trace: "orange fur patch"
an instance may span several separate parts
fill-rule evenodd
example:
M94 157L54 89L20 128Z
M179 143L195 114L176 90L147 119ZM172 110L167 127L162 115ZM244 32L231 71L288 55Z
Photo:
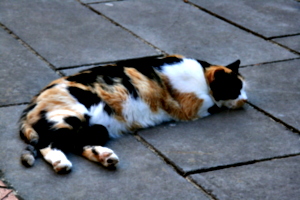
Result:
M157 112L161 106L161 99L163 98L162 94L163 94L161 86L156 82L148 78L133 68L125 68L125 70L126 74L130 77L134 86L138 89L140 97L148 104L152 112Z
M176 118L180 120L187 120L196 119L197 117L197 113L199 109L203 103L203 99L199 99L194 93L181 93L178 91L173 89L167 77L163 76L162 77L166 87L167 88L163 91L166 91L163 96L163 107L171 116Z
M183 55L175 54L171 54L173 55L169 55L165 57L175 57L181 59L185 57Z
M115 118L120 121L125 121L125 120L122 113L123 109L123 107L122 105L124 101L126 101L129 95L128 91L127 90L123 85L119 84L117 84L111 87L110 91L105 90L99 85L101 84L96 84L95 87L95 92L96 92L98 96L100 96L103 101L107 103L107 105L111 107L114 110L115 114Z
M231 73L232 71L232 70L223 66L211 66L207 68L206 67L205 74L206 78L208 82L209 83L210 83L214 80L214 76L216 72L222 70L226 72L227 73Z

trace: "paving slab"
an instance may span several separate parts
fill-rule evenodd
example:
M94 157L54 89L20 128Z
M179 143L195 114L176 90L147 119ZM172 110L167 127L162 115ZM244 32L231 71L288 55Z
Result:
M209 198L185 179L176 173L172 168L167 165L158 157L148 149L137 141L134 137L129 135L109 143L108 146L113 149L119 156L121 160L120 164L116 170L108 170L79 156L68 155L74 167L71 173L64 175L58 175L51 169L50 165L46 164L41 158L36 161L35 165L31 168L26 168L21 165L19 159L20 154L25 145L18 137L17 125L15 124L24 106L14 106L12 107L0 108L0 117L1 121L0 126L1 133L0 148L0 158L1 156L0 168L8 182L17 190L18 195L25 199L31 200L40 199L54 200L61 199L147 199L199 199L208 200Z
M242 59L242 65L254 64L258 63L297 57L297 56L285 49L255 36L204 12L197 8L191 5L178 0L161 1L153 0L149 0L141 1L133 0L131 1L125 1L111 2L114 6L108 6L104 4L92 4L91 6L97 10L138 35L154 45L170 54L177 53L191 57L205 60L212 63L216 63L225 65L238 59Z
M61 1L51 1L35 0L29 1L25 0L21 0L16 3L9 0L0 1L0 21L51 63L57 67L62 67L103 62L118 59L124 59L149 55L157 55L158 52L135 37L131 34L88 9L75 0Z
M274 41L275 41L288 47L300 53L300 35L295 35L297 36L293 36L281 38L274 39Z
M60 77L54 71L49 68L49 66L32 53L4 30L0 29L0 85L1 85L0 90L1 97L0 100L0 105L20 103L28 102L35 95L47 84L54 79Z
M300 130L300 125L299 116L300 110L299 106L300 94L300 60L296 58L296 60L281 62L250 67L242 68L241 73L246 77L248 94L250 102L266 111L277 118L281 119L283 121L299 130Z
M210 190L219 200L235 200L239 199L248 200L256 200L260 199L269 200L286 200L299 199L300 194L300 190L299 186L300 182L300 176L299 172L300 168L299 161L300 163L300 156L258 163L250 165L226 169L193 175L191 177L207 190Z
M256 0L249 1L245 0L226 0L228 1L220 0L215 1L199 0L190 0L190 1L208 10L229 20L264 36L269 37L292 34L300 33L299 19L300 17L300 3L293 0L270 0L266 1Z
M226 111L192 122L166 124L158 127L141 131L139 133L144 139L178 166L186 172L211 168L256 160L297 153L300 152L300 143L299 136L288 131L281 125L275 122L249 106L245 106L242 110Z

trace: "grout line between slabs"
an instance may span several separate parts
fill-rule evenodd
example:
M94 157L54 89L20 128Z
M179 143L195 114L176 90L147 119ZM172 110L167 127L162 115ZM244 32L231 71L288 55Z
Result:
M218 200L216 197L199 185L186 176L185 177L185 172L173 162L157 149L152 145L146 141L146 140L136 133L135 132L134 136L137 141L141 143L145 146L155 154L159 157L179 175L191 183L197 188L213 200Z
M300 33L296 33L294 34L288 34L276 36L269 37L268 39L270 40L283 38L288 37L296 36L300 36Z
M8 104L0 105L0 108L10 107L14 106L27 105L30 103L28 102L21 102L23 103L18 103Z
M248 161L235 163L226 165L222 165L218 166L205 168L193 170L186 172L185 175L186 176L208 172L216 171L231 168L244 166L251 165L257 163L266 162L279 159L283 159L293 157L300 156L300 153L294 153L296 154L291 154L280 156L275 156L273 157L260 159Z
M300 130L299 130L296 128L288 124L280 119L276 117L264 110L253 104L248 101L247 104L251 106L253 108L262 113L266 116L270 118L276 122L282 125L286 128L293 132L294 133L298 133L296 134L300 135Z
M41 60L45 62L49 67L51 69L56 73L61 76L63 76L63 72L62 74L59 70L57 70L53 64L52 64L46 59L42 56L28 44L24 41L11 30L7 27L4 24L0 23L0 27L1 27L10 35L15 39L22 45L26 48L32 53L36 56Z
M198 5L191 2L186 2L189 4L215 17L232 25L238 28L254 35L263 39L265 39L264 40L279 46L295 54L300 55L300 53L275 41L271 40L271 39L260 34L234 22L229 20L224 17L221 16ZM271 37L272 39L275 37Z
M300 57L296 57L298 58L292 58L280 60L271 61L265 62L255 64L251 64L242 66L239 67L242 68L251 67L256 66L270 64L284 62L288 61L299 60L300 58Z
M92 7L88 4L83 3L79 0L77 0L79 3L93 12L104 18L110 22L126 31L133 35L133 36L137 38L146 44L150 46L155 49L155 50L161 54L165 54L168 55L168 53L156 46L147 41L138 35L127 28L126 28L112 19L108 17Z
M191 176L187 176L186 179L186 180L192 184L193 186L194 184L194 187L198 188L198 189L206 192L212 200L218 200L218 198L211 192L213 191L207 190L202 186L195 181Z

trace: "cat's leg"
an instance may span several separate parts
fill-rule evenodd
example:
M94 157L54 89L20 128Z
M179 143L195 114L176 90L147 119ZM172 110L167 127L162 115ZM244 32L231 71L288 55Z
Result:
M117 165L119 161L119 160L118 156L114 153L114 151L108 148L102 146L109 140L109 134L107 130L104 126L95 124L96 125L92 125L86 129L85 129L83 133L78 134L79 138L77 138L76 151L83 156L92 161L101 163L103 166L108 167L113 167Z
M60 173L66 173L70 172L72 167L72 163L69 161L64 152L70 151L74 143L73 136L74 138L74 131L68 128L59 128L55 130L50 130L46 133L40 137L39 144L38 142L37 147L45 160L50 164L51 164L55 172Z
M41 153L45 160L52 165L53 169L58 173L66 173L70 171L72 167L72 163L68 160L66 156L62 150L56 148L52 148L50 144L48 147L41 149L40 150Z

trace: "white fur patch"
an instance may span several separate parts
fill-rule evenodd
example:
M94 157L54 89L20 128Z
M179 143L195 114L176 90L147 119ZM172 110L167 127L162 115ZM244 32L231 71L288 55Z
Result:
M42 148L41 152L43 155L45 160L51 164L53 165L54 170L58 172L61 170L69 171L72 167L72 163L70 162L62 151L57 149L43 150ZM46 149L48 149L47 147Z
M139 98L135 99L131 97L124 102L123 107L123 114L129 126L132 124L136 123L142 126L143 127L147 127L156 125L165 121L167 121L171 119L169 115L164 111L160 109L158 112L152 112L148 104L146 104L143 100Z
M202 67L196 60L184 58L182 62L172 65L165 65L161 68L163 68L162 73L166 75L169 79L170 81L172 86L179 91L183 93L194 93L199 97L203 95L204 94L208 94L209 89L207 85L204 73Z
M179 91L183 93L194 93L200 99L204 100L202 105L198 113L198 117L204 117L210 115L206 110L215 104L209 94L209 88L207 84L203 69L199 62L193 59L184 58L182 62L172 65L165 65L161 68L163 68L162 73L166 75L169 79L173 87Z
M104 109L105 104L102 102L101 102L97 105L95 105L91 106L89 114L91 115L90 122L91 125L95 124L99 124L104 126L106 127L108 131L110 136L114 138L118 137L123 133L121 132L126 132L126 124L123 122L121 122L113 117L108 115L106 111Z
M88 113L88 111L85 106L80 103L77 103L70 107L70 110L60 109L54 109L54 110L47 113L47 118L51 120L52 122L59 123L64 123L64 118L67 116L76 116L76 113L80 113L84 114Z

